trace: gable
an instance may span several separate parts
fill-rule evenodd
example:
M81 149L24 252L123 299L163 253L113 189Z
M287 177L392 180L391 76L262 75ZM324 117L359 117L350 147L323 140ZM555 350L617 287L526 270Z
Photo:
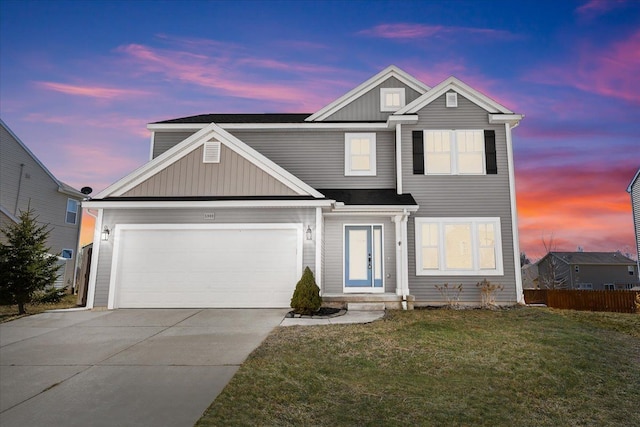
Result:
M202 144L196 149L124 193L123 197L206 196L246 196L297 195L294 191L246 159L224 145L221 146L219 163L203 163L203 148Z
M425 93L431 88L407 73L395 66L391 65L344 95L305 119L305 121L321 121L328 120L328 118L372 91L376 87L378 88L388 80L393 79L389 84L394 84L401 83L404 87L421 94ZM370 118L368 111L363 114L361 119L350 118L347 120L375 120ZM378 102L373 111L380 111L379 97ZM386 117L380 120L386 120Z
M422 93L410 87L395 77L389 77L381 83L377 85L324 119L326 121L385 121L394 112L386 111L381 111L381 88L393 88L404 89L405 101L405 105L410 103L422 95Z
M223 146L236 153L239 157L230 157L237 159L241 157L298 195L308 195L318 198L324 197L319 192L249 146L214 123L211 123L164 153L96 195L95 199L122 196L150 179L149 184L134 191L152 191L149 186L162 185L162 179L160 175L156 179L152 179L163 170L176 163L183 167L191 160L180 161L202 147L207 141L218 141ZM184 185L181 180L178 189L183 192L192 191L186 189L193 181L192 170L188 169L183 172L182 169L170 168L173 172L180 170L179 176L184 176ZM231 161L223 166L225 171L225 179L231 179L231 171L236 169L238 164ZM277 192L282 191L272 186L271 190ZM165 183L173 186L173 182L167 182L165 177ZM206 177L206 170L211 170L203 167ZM192 159L195 163L196 154ZM246 170L253 170L247 166ZM231 191L229 186L228 189L223 191ZM180 196L185 194L180 192Z

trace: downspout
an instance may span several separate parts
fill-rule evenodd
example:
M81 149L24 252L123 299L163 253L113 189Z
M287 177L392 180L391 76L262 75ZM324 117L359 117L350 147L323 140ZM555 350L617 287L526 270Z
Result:
M407 297L409 293L408 276L408 234L407 229L408 219L409 213L405 208L401 219L401 233L402 241L404 242L402 252L402 285L403 309L407 310Z
M401 146L402 124L398 123L396 126L396 139L395 143L396 147L396 178L397 194L403 194L402 171L402 163Z
M90 268L89 283L87 293L86 309L92 309L94 306L95 292L97 273L98 262L101 240L101 235L103 216L103 209L98 209L97 216L91 213L90 209L87 209L88 214L96 219L94 228L93 247L92 258Z
M15 204L14 209L14 216L17 217L17 213L20 195L22 179L23 179L23 172L25 165L26 164L22 163L20 165L20 174L17 192Z
M512 126L509 123L505 123L505 127L507 147L510 199L511 217L514 255L514 263L516 287L516 303L525 304L523 290L521 269L519 263L520 256L519 235L517 216L517 207L516 202L514 162L513 149L512 144L511 129L519 126L519 121Z

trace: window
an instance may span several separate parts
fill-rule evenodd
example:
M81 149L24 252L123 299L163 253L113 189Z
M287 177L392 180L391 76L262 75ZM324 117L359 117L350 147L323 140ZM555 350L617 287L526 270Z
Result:
M345 175L350 176L376 176L376 137L375 133L347 133L345 136Z
M574 271L575 273L579 273L580 269L579 265L575 265L574 267Z
M405 106L405 88L380 88L380 98L381 102L380 109L383 112L394 112Z
M628 274L632 276L634 275L634 267L632 266L628 266Z
M415 221L416 275L503 275L501 240L500 235L500 218L435 218L417 217Z
M581 290L593 290L593 284L591 283L578 283L578 289Z
M73 258L73 250L71 249L62 249L61 253L61 257L66 259L70 259Z
M203 163L220 163L220 142L216 141L209 141L205 142L203 150Z
M73 199L68 199L67 204L65 220L66 223L71 224L76 224L77 222L78 210L78 201Z
M615 290L615 285L613 284L604 284L604 290Z
M450 174L454 175L475 174L485 174L485 147L484 132L480 130L424 130L424 169L426 174Z
M458 106L457 92L449 92L447 93L446 94L446 107L449 108L454 108Z

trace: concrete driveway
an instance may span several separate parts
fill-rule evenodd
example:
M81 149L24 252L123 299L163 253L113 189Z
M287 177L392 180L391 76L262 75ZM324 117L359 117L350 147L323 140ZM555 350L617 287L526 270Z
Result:
M23 318L0 325L0 423L3 427L22 426L192 426L226 385L246 358L282 320L288 310L248 309L123 309L112 311L85 311L46 313Z

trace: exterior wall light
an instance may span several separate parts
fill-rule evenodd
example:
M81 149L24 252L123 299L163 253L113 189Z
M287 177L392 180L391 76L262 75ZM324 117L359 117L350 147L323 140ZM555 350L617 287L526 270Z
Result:
M108 226L105 225L103 230L101 234L101 240L104 241L108 241L109 239L110 231L108 227Z
M312 240L312 231L309 225L308 226L306 232L306 240Z

